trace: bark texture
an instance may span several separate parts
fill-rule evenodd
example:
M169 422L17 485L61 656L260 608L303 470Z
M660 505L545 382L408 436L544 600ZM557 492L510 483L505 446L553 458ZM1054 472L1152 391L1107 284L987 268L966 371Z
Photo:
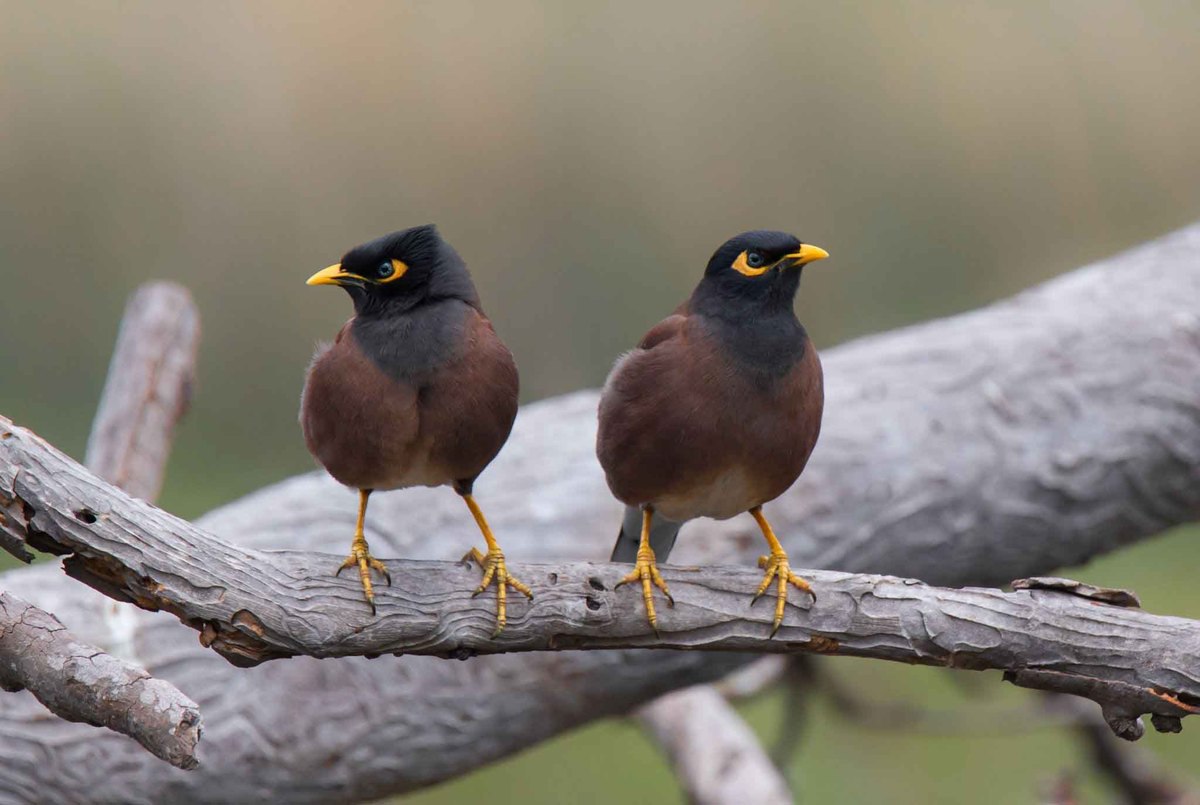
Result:
M56 716L69 721L104 727L131 737L157 757L183 769L196 768L195 748L200 736L201 715L195 704L168 682L153 678L143 670L77 640L54 616L0 591L0 688L11 693L26 690ZM37 788L4 791L26 801L38 800Z
M797 566L914 576L938 585L996 584L1074 564L1200 516L1200 321L1193 300L1200 297L1200 227L1193 227L977 312L862 340L826 352L827 412L821 441L801 482L766 509ZM0 744L23 759L6 767L7 791L35 785L66 802L80 789L96 798L214 802L272 797L294 802L357 800L407 790L446 779L592 719L626 711L670 689L716 678L750 658L739 654L658 651L563 652L485 657L451 665L434 658L312 660L305 657L237 672L164 613L138 613L123 628L124 646L151 671L177 683L197 699L208 715L201 769L185 776L104 735L84 747L73 725L35 720L10 699L0 699ZM524 407L509 444L475 489L517 572L529 559L595 559L607 555L621 516L593 457L596 393L584 392ZM202 518L198 525L246 549L288 548L343 553L353 529L354 495L316 472L265 490ZM410 490L373 498L367 534L377 555L445 559L459 557L476 538L470 517L448 490ZM3 584L29 600L53 610L78 633L103 644L115 639L104 599L79 593L51 567L6 573ZM688 524L673 559L690 564L751 563L762 549L752 520Z
M329 576L337 555L242 550L104 483L34 435L0 418L0 487L12 491L3 528L13 536L24 536L41 549L64 555L68 574L121 601L171 613L200 632L200 641L236 665L249 667L274 658L417 654L464 659L477 655L511 652L650 647L789 653L841 654L976 670L1001 669L1018 685L1079 695L1099 702L1115 732L1131 739L1142 735L1138 717L1148 712L1162 731L1178 731L1181 717L1200 710L1200 622L1151 615L1128 606L1133 596L1053 579L1020 580L1018 591L936 588L911 579L827 571L806 572L817 598L804 609L792 606L776 638L770 638L772 601L749 605L761 572L741 567L671 568L664 573L676 600L660 620L661 638L649 631L639 594L615 588L626 568L616 564L573 563L522 566L522 575L535 597L516 610L502 637L494 638L493 601L472 598L476 572L460 563L393 561L388 570L405 583L380 591L375 617L361 600L358 582Z
M153 678L139 667L79 641L52 615L0 592L0 687L24 697L23 706L36 708L32 697L65 720L106 727L132 737L155 755L182 769L196 768L195 749L201 735L201 719L196 704L167 682ZM131 492L153 501L161 485L174 427L186 409L192 383L198 339L198 315L187 291L171 283L151 283L140 288L127 305L98 413L88 444L88 465L95 473ZM32 556L20 546L13 553L27 562ZM33 800L35 790L25 790L21 796ZM109 604L115 613L121 605Z

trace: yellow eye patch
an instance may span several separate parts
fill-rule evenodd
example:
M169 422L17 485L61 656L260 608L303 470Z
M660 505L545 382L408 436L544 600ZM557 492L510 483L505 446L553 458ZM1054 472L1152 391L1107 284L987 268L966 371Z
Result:
M407 272L408 268L407 264L397 259L392 258L390 262L394 272L385 277L376 277L373 279L382 284L392 282L402 277Z
M764 263L757 267L749 265L748 260L748 251L742 251L731 265L732 268L745 276L752 277L760 276L772 268L774 264Z

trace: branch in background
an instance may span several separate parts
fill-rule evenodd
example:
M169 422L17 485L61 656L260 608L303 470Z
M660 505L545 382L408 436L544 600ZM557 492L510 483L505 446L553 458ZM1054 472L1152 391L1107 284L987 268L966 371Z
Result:
M331 576L335 556L295 552L264 553L240 549L108 485L27 430L0 419L0 489L4 489L5 532L42 550L68 555L66 572L116 599L170 612L201 633L201 641L235 664L250 666L272 659L301 655L319 657L418 654L458 658L503 652L653 647L858 656L971 670L1002 669L1016 685L1080 695L1098 702L1115 732L1133 740L1141 735L1140 715L1149 713L1159 731L1175 731L1182 717L1200 711L1200 622L1151 615L1068 590L1061 580L1025 580L1017 591L935 588L916 581L871 575L805 570L818 599L806 612L792 606L776 639L769 638L770 606L750 607L748 595L762 574L746 567L672 568L663 571L677 602L663 615L661 639L648 632L640 597L615 590L624 566L586 563L521 566L534 595L499 638L493 637L492 601L473 599L474 571L460 563L391 561L391 575L406 582L380 591L377 619L363 606L356 582Z
M1200 801L1200 790L1193 785L1183 785L1149 752L1128 745L1116 739L1102 715L1075 697L1056 694L1048 694L1041 698L1046 710L1068 720L1081 741L1087 748L1094 769L1105 776L1121 793L1128 805L1150 805L1154 803L1167 803L1175 805L1197 805Z
M88 441L85 464L97 475L134 496L153 502L161 488L175 426L190 404L199 338L199 316L188 292L176 284L161 282L144 285L132 296L126 308L101 400Z
M641 708L637 716L665 753L690 802L700 805L730 805L749 802L771 805L790 805L793 801L787 782L772 764L754 733L728 702L710 686L697 686L668 694Z
M169 683L151 677L147 672L79 641L53 616L5 593L0 593L0 689L11 692L27 690L52 712L65 720L101 726L129 736L155 755L180 768L191 769L197 766L194 750L200 734L200 714L197 706Z
M822 350L828 398L821 440L799 484L766 509L795 566L892 573L946 586L995 585L1086 561L1200 516L1200 316L1188 301L1200 297L1200 226L1194 226L978 311ZM34 714L15 697L0 697L0 743L27 760L6 763L0 798L38 790L44 798L68 799L83 784L96 799L183 802L277 798L308 803L375 799L444 781L599 718L625 713L670 690L717 679L755 657L721 652L559 652L488 656L453 664L435 658L295 660L238 673L164 613L137 612L116 626L106 616L112 602L43 565L3 574L3 586L33 603L50 608L80 636L103 643L127 634L145 668L193 692L208 714L203 768L183 776L121 739ZM508 444L475 487L510 561L600 559L609 553L622 508L609 493L594 454L597 393L589 390L522 407ZM246 550L293 548L342 555L355 525L355 496L316 472L288 480L207 515L197 525ZM461 502L447 490L413 489L373 498L367 528L373 550L382 557L455 560L479 535ZM682 564L753 564L762 542L749 518L688 523L671 558ZM308 570L322 579L333 567L323 564ZM295 691L304 691L305 708L296 708Z
M66 720L105 727L133 738L150 752L178 767L190 770L199 765L194 752L202 730L198 706L169 683L154 678L136 666L77 640L54 616L16 598L0 593L0 686L11 692L26 690L52 712ZM190 390L198 339L198 316L186 290L166 282L142 286L127 305L101 404L89 441L88 462L93 471L129 492L153 500L160 488L176 420L183 415ZM11 552L20 559L31 562L32 555L21 547Z

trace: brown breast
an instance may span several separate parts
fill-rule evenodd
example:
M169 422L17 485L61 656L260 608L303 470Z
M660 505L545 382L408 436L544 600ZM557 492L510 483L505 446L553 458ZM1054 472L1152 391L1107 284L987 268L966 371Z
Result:
M510 352L495 334L489 320L473 309L464 331L464 343L444 364L422 377L400 382L387 375L361 351L350 331L350 323L343 327L333 345L318 351L310 366L301 403L300 421L309 450L337 481L356 488L390 489L421 485L432 486L473 480L496 455L508 437L517 408L517 372Z
M650 331L657 336L621 359L611 374L601 399L598 455L614 495L629 505L651 504L666 517L677 521L703 516L725 519L780 496L802 472L818 438L823 402L822 366L811 343L800 360L783 376L769 381L735 367L718 344L681 314Z

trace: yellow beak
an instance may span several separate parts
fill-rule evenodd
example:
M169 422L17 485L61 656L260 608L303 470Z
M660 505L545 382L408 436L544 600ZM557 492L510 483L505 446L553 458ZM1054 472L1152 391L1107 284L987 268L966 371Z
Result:
M305 283L310 286L321 285L341 285L340 280L353 275L343 271L340 263L325 268L311 276Z
M809 244L803 244L798 251L787 255L784 259L789 259L793 261L795 265L802 265L827 258L830 256L828 252L817 246Z

